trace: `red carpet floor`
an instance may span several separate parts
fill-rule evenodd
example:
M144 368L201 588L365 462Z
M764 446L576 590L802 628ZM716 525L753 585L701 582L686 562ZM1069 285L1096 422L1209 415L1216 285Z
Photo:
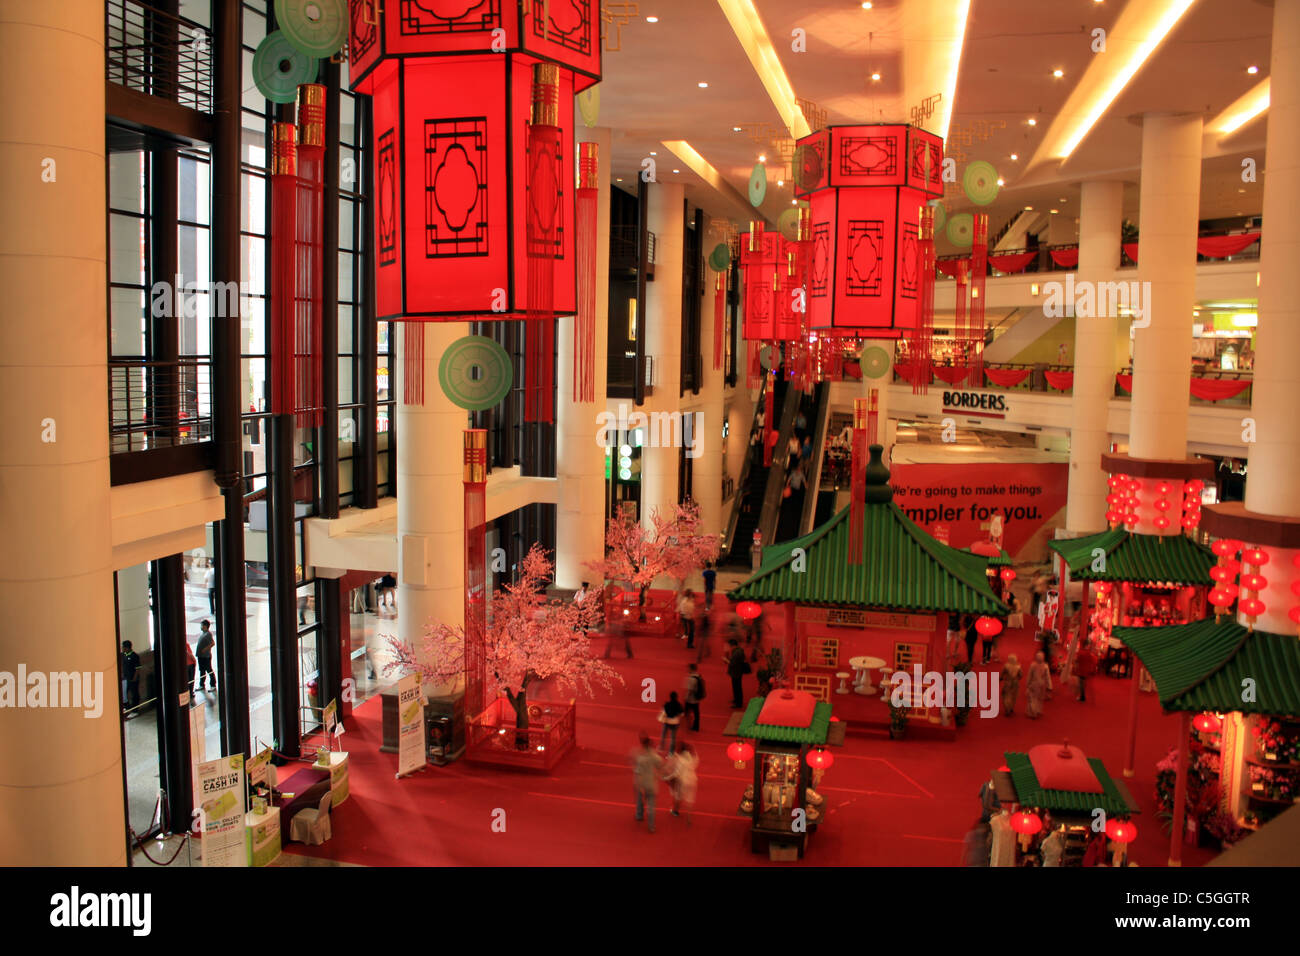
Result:
M286 851L365 865L539 865L652 866L769 864L766 856L750 853L748 822L736 808L753 769L737 770L726 757L722 729L729 715L729 685L716 652L702 664L708 690L700 733L684 735L701 754L699 798L692 824L669 815L667 786L661 788L655 835L633 819L629 754L642 730L658 739L657 704L639 702L642 679L654 678L662 701L683 683L686 663L695 657L680 640L633 638L634 659L612 659L628 683L613 694L579 700L577 744L549 776L458 763L395 780L397 755L380 753L380 700L369 700L350 717L342 746L350 752L350 799L334 811L332 840L319 848L287 843ZM1003 763L1002 752L1068 738L1120 778L1127 735L1129 682L1100 677L1090 680L1088 702L1076 702L1070 689L1059 686L1043 717L1033 722L1023 716L1023 686L1014 717L971 718L952 741L850 735L820 787L829 808L810 844L804 862L815 865L960 865L962 838L979 814L978 792L990 770ZM1143 811L1130 858L1140 866L1165 866L1169 844L1152 812L1154 766L1175 742L1177 718L1163 716L1153 694L1142 695L1136 777L1125 781ZM1032 657L1032 634L1013 630L1004 637L999 654L1017 653L1023 667ZM1183 865L1200 865L1213 856L1212 852L1184 846ZM505 832L492 832L494 810L505 810ZM721 616L712 641L720 646ZM747 694L756 688L752 675L746 678ZM592 643L603 653L603 638Z

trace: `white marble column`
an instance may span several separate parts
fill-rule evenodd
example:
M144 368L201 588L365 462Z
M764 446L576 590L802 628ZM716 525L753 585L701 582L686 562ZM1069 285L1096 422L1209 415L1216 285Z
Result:
M464 623L464 586L463 433L468 424L468 413L450 402L438 382L438 364L446 347L470 331L465 323L426 323L424 343L424 405L411 406L402 401L404 387L399 375L395 383L397 400L398 568L398 637L412 646L423 659L425 627L432 622L459 625ZM398 329L396 370L404 367L405 335ZM451 693L455 685L425 686L428 693Z
M594 402L580 403L573 401L575 319L561 318L558 330L557 472L558 486L556 536L556 586L575 589L592 575L585 563L601 561L604 549L605 451L597 443L597 415L604 409L606 396L609 306L610 182L611 132L608 128L578 129L578 141L596 143L600 170L597 208L595 350Z
M1187 428L1191 366L1193 309L1196 301L1196 246L1199 216L1203 121L1200 115L1147 114L1143 125L1138 274L1141 285L1143 315L1134 319L1134 373L1130 423L1130 456L1149 459L1185 459L1187 455Z
M0 405L5 411L4 441L0 445L0 603L6 616L0 631L0 672L90 674L88 685L103 692L93 706L86 693L68 706L0 709L0 862L11 865L122 866L127 862L121 724L111 551L107 356L104 98L104 5L87 0L46 3L0 0L0 102L5 103L0 157L5 193L0 209L0 283L5 295L5 317L0 323Z
M692 488L694 497L700 508L702 530L708 533L721 534L725 532L728 515L723 514L721 485L724 466L722 450L724 371L721 367L715 370L713 362L716 282L726 282L726 273L719 274L705 267L705 283L701 303L701 330L702 374L701 389L695 401L697 445L688 453L696 455L692 465ZM704 242L706 256L718 239ZM725 313L721 320L725 324Z
M1101 466L1101 456L1110 450L1108 407L1114 391L1116 322L1110 315L1075 318L1073 398L1071 404L1070 459L1066 530L1082 533L1105 529L1107 477ZM1122 182L1086 182L1082 184L1076 294L1081 282L1097 284L1110 281L1119 263L1121 237L1123 186Z

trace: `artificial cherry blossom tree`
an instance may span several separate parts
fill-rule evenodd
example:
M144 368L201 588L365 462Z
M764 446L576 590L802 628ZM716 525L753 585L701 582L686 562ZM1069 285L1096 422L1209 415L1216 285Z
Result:
M484 639L484 657L489 696L503 691L516 714L516 727L522 731L528 727L527 691L531 683L555 678L557 685L593 697L595 685L611 692L615 683L623 685L623 678L607 664L592 656L586 630L597 623L599 602L567 603L547 598L544 589L554 570L543 549L535 543L523 560L520 580L494 593ZM425 629L423 655L418 655L413 647L392 637L387 640L394 657L384 672L394 669L419 673L425 683L452 683L462 676L465 658L465 627L431 622Z
M639 592L640 621L645 622L645 595L657 577L667 576L676 580L679 591L686 580L719 555L720 543L717 536L701 532L698 506L689 504L674 506L672 517L664 517L657 508L651 511L649 529L627 513L608 520L606 536L606 555L604 561L587 563L587 567L604 579L625 583Z

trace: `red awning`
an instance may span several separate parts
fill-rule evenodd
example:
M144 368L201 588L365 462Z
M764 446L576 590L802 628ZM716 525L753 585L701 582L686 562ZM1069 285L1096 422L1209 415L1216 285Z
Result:
M991 382L999 386L1007 388L1015 387L1025 380L1030 373L1030 369L997 369L985 368L985 375Z
M1222 258L1240 253L1260 239L1260 232L1225 236L1210 236L1197 238L1197 251L1199 255L1211 258Z
M1253 382L1249 379L1219 379L1191 378L1190 391L1193 396L1203 400L1218 401L1236 396L1247 389Z
M1021 253L1009 254L989 254L988 259L989 263L996 269L1004 273L1018 273L1023 272L1030 262L1034 261L1038 254L1035 250Z
M1063 391L1071 389L1073 383L1074 373L1071 371L1064 372L1047 370L1044 374L1048 383L1052 388Z
M1057 266L1065 268L1073 268L1077 266L1079 255L1079 251L1077 247L1072 248L1058 249L1050 249L1049 252L1053 261Z
M1132 262L1136 264L1138 260L1138 242L1122 243L1122 250Z
M969 272L969 258L955 258L953 259L942 259L936 260L936 269L943 274L954 279L957 275L959 262L967 262Z
M1132 389L1133 376L1130 374L1117 373L1116 380L1120 387L1125 391L1131 393Z
M934 375L943 381L951 385L955 385L966 380L969 376L969 368L965 366L935 366L933 369Z

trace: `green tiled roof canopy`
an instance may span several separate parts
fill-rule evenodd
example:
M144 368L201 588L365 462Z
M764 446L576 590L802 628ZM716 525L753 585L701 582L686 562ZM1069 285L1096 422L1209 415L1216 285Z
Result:
M1099 759L1088 757L1088 762L1104 792L1100 794L1076 791L1046 790L1041 788L1027 753L1005 752L1004 756L1016 790L1019 803L1026 806L1061 812L1090 816L1095 808L1100 808L1109 814L1127 814L1141 812L1138 808L1128 804Z
M1001 549L998 556L979 556L985 558L989 566L996 567L1012 566L1014 562L1010 555L1004 550ZM961 549L966 553L974 554L969 548Z
M800 744L826 744L832 709L831 703L819 702L815 705L811 722L808 727L788 727L758 723L757 720L767 697L755 697L749 701L736 733L740 737L749 737L776 742Z
M1115 628L1112 633L1135 653L1154 679L1161 704L1168 711L1206 711L1255 713L1300 716L1300 642L1295 635L1281 635L1249 630L1227 615L1220 621L1210 618L1184 625L1150 628ZM1242 700L1244 687L1252 687L1254 700Z
M734 600L778 601L953 613L1007 614L1007 608L992 594L985 571L989 559L941 544L906 517L893 501L863 504L863 562L856 565L848 563L849 507L806 536L765 549L763 566L728 595ZM804 549L805 571L792 571L796 548Z
M1182 585L1213 585L1208 570L1217 561L1212 552L1184 535L1151 535L1131 533L1121 527L1085 537L1049 541L1049 547L1060 555L1068 566L1073 580L1123 582L1163 582ZM1093 571L1094 551L1099 548L1105 553L1105 571Z

